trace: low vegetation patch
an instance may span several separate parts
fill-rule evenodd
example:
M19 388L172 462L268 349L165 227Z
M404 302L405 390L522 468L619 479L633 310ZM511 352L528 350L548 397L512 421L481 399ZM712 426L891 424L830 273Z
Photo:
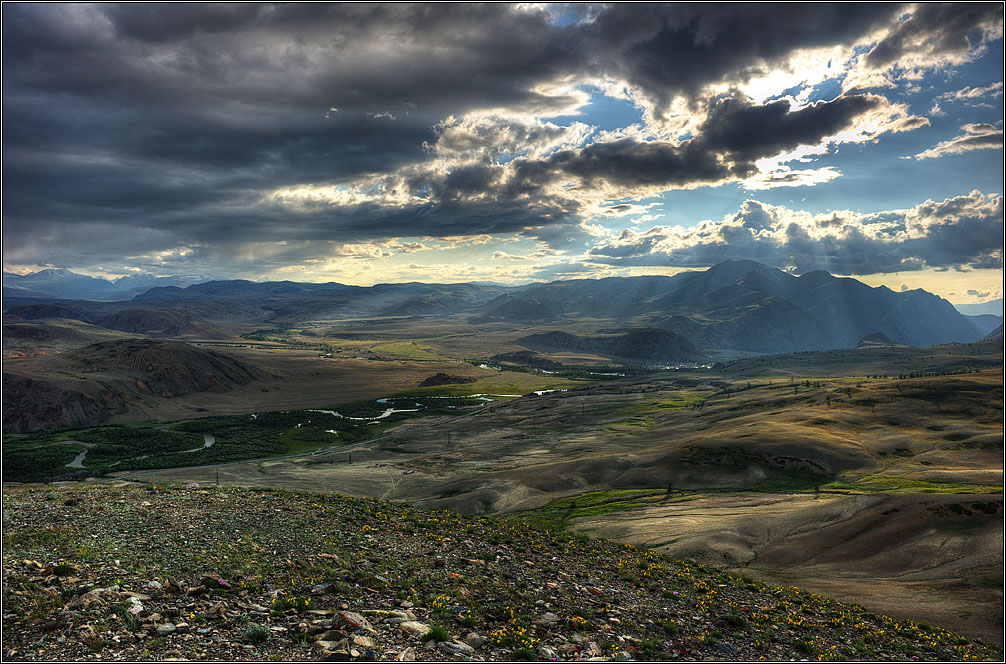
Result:
M41 433L4 435L3 478L10 481L40 481L71 480L123 471L195 466L308 452L330 446L350 444L371 438L390 426L420 415L457 415L461 409L484 405L484 400L469 398L436 398L409 396L356 402L335 406L326 413L323 409L264 412L245 415L207 417L170 424L147 423L72 429ZM85 448L87 453L77 468L69 466ZM398 411L384 416L389 407ZM207 435L212 437L213 443L207 447Z

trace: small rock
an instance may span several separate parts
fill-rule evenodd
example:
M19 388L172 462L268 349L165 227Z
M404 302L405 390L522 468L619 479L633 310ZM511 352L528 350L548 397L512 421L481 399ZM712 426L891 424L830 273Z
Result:
M357 613L343 610L339 614L333 621L333 625L337 625L342 628L347 627L351 629L362 629L368 632L375 633L376 631L368 621L364 617Z
M386 611L383 616L385 622L394 622L392 621L400 622L413 619L416 617L410 613L412 612L398 611Z
M337 642L348 637L348 633L342 630L329 630L322 633L318 640Z
M125 591L119 594L126 597L126 601L149 601L151 598L151 596L139 593L129 591Z
M175 632L176 628L173 624L169 623L165 623L156 626L156 631L159 637L163 637L167 636Z
M409 662L416 661L416 655L415 651L411 648L407 648L399 653L396 657L396 661L407 661Z
M558 623L560 619L557 615L551 612L547 612L542 615L542 621L548 623Z
M450 642L439 642L437 648L448 655L458 655L471 656L475 654L475 649L465 643L456 641Z
M484 643L486 639L475 632L469 632L463 639L466 644L475 650L479 649Z
M720 643L716 645L720 651L727 655L734 655L738 653L738 650L732 645L728 643Z
M362 636L353 636L352 641L353 645L361 648L372 649L376 647L375 643L370 637Z
M416 621L404 621L398 625L398 628L404 632L409 634L421 636L429 631L429 626L423 623Z
M189 596L197 596L203 594L207 592L207 587L204 585L198 585L200 586L188 587L184 593Z
M328 582L315 585L311 589L311 594L315 594L336 593L337 591L336 584L332 582Z
M555 649L549 646L541 646L538 651L539 657L543 660L549 661L553 660L557 658L557 653Z
M586 642L584 650L588 657L599 656L602 654L602 650L598 644L594 642Z
M323 640L319 639L312 644L312 650L318 653L334 649L337 643L334 641Z

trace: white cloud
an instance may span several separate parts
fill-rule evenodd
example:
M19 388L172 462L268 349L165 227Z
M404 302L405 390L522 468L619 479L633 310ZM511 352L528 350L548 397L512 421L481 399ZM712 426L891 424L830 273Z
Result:
M939 143L934 147L913 156L917 160L930 159L972 151L987 149L1001 149L1003 145L1003 130L995 125L984 123L973 123L962 126L963 134L954 138Z
M988 268L1002 265L1003 196L975 192L938 202L927 201L907 210L894 210L865 214L842 209L818 214L748 200L736 213L719 220L704 221L692 228L656 226L644 231L625 229L618 237L597 243L588 253L592 260L619 265L706 266L726 260L751 259L775 266L793 266L799 270L821 269L844 274L857 274L954 267Z

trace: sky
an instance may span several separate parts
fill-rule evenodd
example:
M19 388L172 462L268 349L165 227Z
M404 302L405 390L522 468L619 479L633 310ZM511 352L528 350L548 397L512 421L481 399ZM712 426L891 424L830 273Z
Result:
M1001 297L1003 281L1003 5L999 3L908 4L275 4L3 4L3 259L5 271L23 273L54 266L106 278L141 273L350 283L475 281L514 284L557 279L674 273L749 258L798 274L819 269L902 290L924 288L960 304Z

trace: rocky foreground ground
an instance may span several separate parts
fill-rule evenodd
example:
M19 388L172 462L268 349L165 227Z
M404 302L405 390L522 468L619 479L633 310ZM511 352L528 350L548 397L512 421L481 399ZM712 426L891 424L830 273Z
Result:
M326 495L211 487L90 483L64 486L3 489L3 660L517 660L996 660L1003 656L997 648L921 622L896 620L791 587L777 587L629 546L534 530L507 520L416 509L403 504Z

